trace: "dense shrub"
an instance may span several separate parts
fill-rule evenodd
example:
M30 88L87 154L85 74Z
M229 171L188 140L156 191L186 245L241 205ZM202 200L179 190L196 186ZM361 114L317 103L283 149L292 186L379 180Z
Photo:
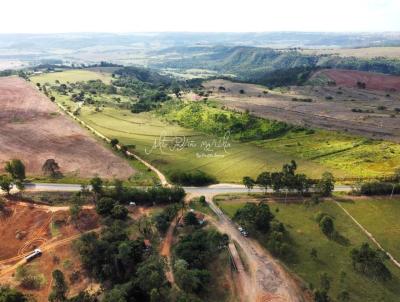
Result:
M182 185L185 185L202 186L211 184L216 183L216 178L210 175L209 175L202 171L198 170L190 172L177 171L174 171L170 174L170 178L172 182Z
M361 194L366 195L389 195L393 193L394 194L400 194L400 184L396 184L385 182L368 182L370 183L365 183L361 185L360 192Z

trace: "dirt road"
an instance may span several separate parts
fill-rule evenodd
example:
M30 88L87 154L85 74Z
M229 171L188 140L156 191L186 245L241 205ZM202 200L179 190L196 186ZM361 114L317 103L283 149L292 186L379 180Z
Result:
M93 232L99 232L102 228L99 228L91 230L81 233L59 240L53 241L49 241L40 247L41 251L43 252L55 249L57 247L66 245L77 239L81 236L86 233ZM15 257L11 258L0 261L0 264L3 264L18 261L12 265L5 268L0 271L0 277L2 277L6 275L11 272L15 271L18 267L26 263L25 257L31 253L25 253Z
M249 274L243 274L240 276L243 289L248 302L284 302L301 302L308 301L304 292L292 276L287 272L283 268L259 243L252 239L243 237L233 222L216 206L212 200L215 194L207 194L206 199L210 207L218 215L218 220L215 221L215 225L220 232L228 234L230 238L238 243L246 256L249 266Z

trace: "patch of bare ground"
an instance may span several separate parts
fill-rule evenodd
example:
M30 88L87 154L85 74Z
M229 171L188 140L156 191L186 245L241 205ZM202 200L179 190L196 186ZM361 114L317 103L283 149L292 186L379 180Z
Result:
M45 207L33 205L28 206L17 203L8 203L5 212L0 221L0 235L2 239L0 243L0 283L15 286L25 293L32 295L38 301L46 301L51 290L52 280L52 272L56 269L60 269L64 274L69 287L69 296L73 296L83 290L95 290L97 286L87 275L81 264L79 257L72 249L72 242L79 238L82 233L98 229L99 225L98 217L93 209L83 209L77 221L72 223L67 210L49 211ZM33 268L36 274L42 276L43 283L39 289L32 290L21 287L15 277L16 269L21 265L27 265ZM43 254L27 264L24 258L26 254L39 247L43 250Z
M5 162L13 158L19 158L25 162L28 175L42 175L42 166L47 159L55 159L64 175L80 177L92 177L96 175L106 178L128 178L135 172L128 163L97 142L89 133L62 113L55 104L35 89L33 85L19 78L13 77L0 78L0 104L2 109L0 113L0 160L0 173Z
M356 88L358 87L357 83L365 83L365 89L372 90L384 91L393 92L400 91L400 76L396 76L383 74L379 73L351 70L335 69L327 69L316 72L312 77L317 77L322 74L332 80L335 81L336 85L340 86Z
M335 86L295 86L282 90L270 90L259 85L236 83L225 80L213 80L204 83L205 88L211 92L211 98L216 99L228 108L241 111L249 110L254 115L265 118L282 121L297 125L333 130L337 130L376 139L383 139L400 142L400 117L396 112L400 106L400 93L388 93L381 91ZM360 109L361 112L354 112L354 109ZM224 86L225 90L219 89Z

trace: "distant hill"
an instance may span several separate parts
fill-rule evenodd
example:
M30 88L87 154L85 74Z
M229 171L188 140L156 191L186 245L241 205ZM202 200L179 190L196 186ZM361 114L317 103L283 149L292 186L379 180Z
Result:
M378 72L395 75L400 75L400 60L380 57L370 59L366 58L344 57L327 54L307 54L297 51L297 49L277 50L267 48L240 46L230 47L218 46L213 48L209 48L207 53L199 54L189 56L195 51L191 48L181 48L177 50L181 53L183 58L173 59L153 65L159 68L170 68L187 69L198 68L214 70L223 73L227 73L234 74L241 80L259 83L268 83L270 78L274 78L274 84L277 78L281 78L288 77L284 73L289 70L292 85L296 83L297 72L301 74L300 78L304 80L304 72L308 72L322 68L337 68L364 71ZM196 51L200 51L197 47Z
M144 68L135 66L129 66L131 67L127 67L121 68L115 71L115 74L119 75L123 77L132 77L142 82L154 84L170 84L172 81L170 77L163 75L159 74L159 73L148 68Z

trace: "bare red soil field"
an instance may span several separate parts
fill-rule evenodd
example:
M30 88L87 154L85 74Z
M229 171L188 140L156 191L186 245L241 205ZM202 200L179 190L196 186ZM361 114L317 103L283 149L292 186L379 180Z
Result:
M97 142L89 133L62 113L55 104L39 92L30 84L22 79L14 77L0 78L0 129L0 174L5 162L14 158L19 158L25 163L28 175L33 175L37 176L42 174L42 166L47 159L55 159L59 165L62 173L67 176L86 177L92 177L96 175L106 178L127 178L136 173L128 163Z
M99 225L98 217L93 209L83 209L76 223L72 223L67 210L54 211L54 209L43 206L31 205L15 201L11 203L7 203L6 210L0 213L0 263L0 283L7 284L17 287L22 291L33 296L38 301L46 301L51 290L53 270L58 269L62 270L69 286L69 296L75 295L82 290L89 289L93 285L82 266L78 255L72 250L72 243L84 232L97 229ZM40 288L32 290L21 287L15 276L16 268L21 265L26 265L35 270L37 274L42 275L45 281ZM24 263L24 255L39 247L44 251L41 256L28 263Z
M400 91L400 76L395 76L382 74L378 73L358 71L351 70L333 69L325 69L317 72L314 77L322 74L326 76L330 79L336 82L336 86L352 87L357 88L357 82L361 82L366 84L366 89L372 90L385 91Z

